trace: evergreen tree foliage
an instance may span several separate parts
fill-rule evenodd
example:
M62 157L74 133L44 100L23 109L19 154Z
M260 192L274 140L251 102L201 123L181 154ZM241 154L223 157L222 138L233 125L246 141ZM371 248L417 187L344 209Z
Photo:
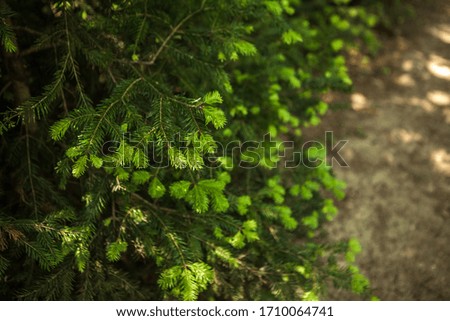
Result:
M333 177L331 168L325 164L313 167L303 164L285 169L279 156L287 149L282 140L302 141L301 127L317 125L329 106L320 99L328 90L351 90L343 52L351 48L376 48L376 41L370 30L377 20L369 11L346 0L301 1L211 0L162 1L154 0L0 1L1 74L0 167L0 297L4 299L48 300L138 300L183 299L307 300L320 298L330 284L365 294L370 286L354 264L355 255L361 250L356 240L332 244L322 240L319 226L337 215L332 199L344 197L345 184ZM275 143L252 145L246 142L263 142L268 132ZM317 153L316 158L323 161L325 156Z

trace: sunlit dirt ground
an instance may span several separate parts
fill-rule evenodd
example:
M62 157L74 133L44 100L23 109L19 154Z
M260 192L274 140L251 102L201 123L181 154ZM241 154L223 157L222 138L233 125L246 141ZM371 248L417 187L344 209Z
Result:
M353 236L360 240L363 250L358 259L361 270L370 279L376 295L383 300L450 300L450 2L445 0L416 2L416 17L408 21L399 34L394 36L381 35L383 49L378 57L366 63L359 57L353 57L350 68L354 81L354 92L349 96L336 95L328 98L352 104L350 109L333 111L329 113L320 127L312 130L315 135L326 130L334 130L336 138L350 140L341 153L351 167L345 168L335 167L335 174L348 183L347 197L339 203L340 215L328 226L329 238L341 239ZM348 299L348 295L338 291L330 295L334 299Z

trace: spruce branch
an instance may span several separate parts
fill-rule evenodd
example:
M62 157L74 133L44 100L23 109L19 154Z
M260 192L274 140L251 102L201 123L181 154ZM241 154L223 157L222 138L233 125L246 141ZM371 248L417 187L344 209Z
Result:
M114 106L120 102L123 102L124 98L128 95L128 93L133 87L137 83L143 80L142 78L137 78L129 84L125 90L120 97L111 103L104 111L101 115L99 120L90 136L90 138L86 147L86 151L90 149L94 141L97 137L98 130L99 130L102 124L109 112Z
M55 74L55 78L53 82L45 87L44 93L41 97L37 98L31 98L21 106L18 108L19 112L23 112L26 118L27 112L32 113L33 121L36 113L37 113L38 118L44 116L48 111L50 104L55 101L62 89L62 85L65 78L65 75L70 58L69 54L66 54L61 65L61 67Z
M163 99L164 98L160 97L159 102L159 123L160 129L163 134L165 141L168 144L170 144L170 142L169 138L166 133L163 126L164 121L163 116Z
M177 250L179 255L182 260L183 266L186 267L187 265L187 260L185 259L185 255L183 250L180 245L175 238L173 234L165 223L163 219L155 212L153 211L149 211L160 223L163 228L166 237L168 237Z
M91 104L88 97L85 95L84 91L83 86L79 77L79 74L78 67L74 58L73 57L72 50L71 35L69 31L67 12L68 11L64 10L64 17L65 29L67 49L67 56L70 61L70 64L72 71L73 76L75 80L77 89L83 106L88 108Z
M205 1L203 1L201 7L197 10L188 15L183 19L175 26L164 40L161 45L156 52L151 58L149 62L149 65L153 65L157 59L158 57L166 47L168 43L177 32L186 22L199 13L203 10L204 5Z
M134 43L134 49L133 54L135 54L136 49L142 36L144 28L147 18L147 1L145 1L144 4L144 13L143 18L140 25L139 30Z
M157 219L164 231L166 237L168 237L177 250L182 260L184 266L188 265L187 264L184 253L179 244L174 237L172 233L164 221L156 212L158 210L164 210L168 212L174 212L174 210L173 209L163 208L157 206L153 204L138 194L134 193L133 192L132 196L138 199L143 203L152 209L153 210L149 210L149 214L150 213Z

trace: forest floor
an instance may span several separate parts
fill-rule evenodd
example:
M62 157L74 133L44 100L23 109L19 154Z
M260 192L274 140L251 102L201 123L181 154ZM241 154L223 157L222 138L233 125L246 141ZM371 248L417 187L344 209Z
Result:
M334 173L348 184L346 199L338 203L340 212L337 218L326 227L330 238L336 241L354 236L360 240L363 250L357 260L360 269L370 279L374 294L383 300L450 300L450 2L446 0L417 1L415 17L407 21L400 33L394 36L380 35L382 46L381 52L369 62L364 63L358 56L351 59L349 69L354 81L354 91L350 96L332 95L331 100L350 104L351 108L331 111L319 127L311 130L308 135L319 135L325 131L332 130L336 139L349 140L341 152L349 167L334 166ZM349 295L339 291L330 295L332 299L350 299Z

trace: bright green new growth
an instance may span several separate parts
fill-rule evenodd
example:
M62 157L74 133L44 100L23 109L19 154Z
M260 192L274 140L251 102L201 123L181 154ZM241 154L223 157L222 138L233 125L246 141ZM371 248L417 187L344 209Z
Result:
M183 267L175 266L166 270L162 273L158 282L163 290L170 290L174 296L184 300L196 300L200 292L204 291L213 280L214 274L210 267L206 264L201 262L189 264Z
M370 285L353 263L360 249L358 241L327 243L320 236L322 223L330 220L338 213L332 198L343 199L345 184L336 179L324 162L316 168L300 162L293 168L285 168L282 156L286 148L281 140L294 140L302 146L301 128L318 124L329 106L320 99L329 90L349 91L351 85L342 51L374 40L370 30L375 18L363 7L344 1L321 2L292 0L274 1L245 0L161 1L89 1L20 2L0 1L0 39L4 53L1 59L10 68L8 77L2 77L2 105L0 131L3 140L0 157L5 163L1 170L0 207L0 299L118 300L206 299L235 300L315 300L326 294L329 284L365 294ZM35 96L24 95L7 82L18 81ZM264 136L269 132L276 146L264 146ZM325 160L325 156L312 149L304 153ZM27 75L11 69L28 65ZM262 142L257 147L246 143Z

